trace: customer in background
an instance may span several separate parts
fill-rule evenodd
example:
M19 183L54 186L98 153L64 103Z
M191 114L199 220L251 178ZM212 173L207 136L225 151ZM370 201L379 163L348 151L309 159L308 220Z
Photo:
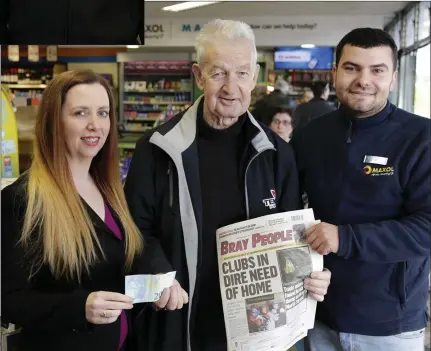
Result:
M291 143L294 147L301 183L317 218L323 222L307 230L307 240L312 247L325 256L324 264L332 273L332 282L325 301L318 306L316 327L308 332L311 350L322 351L414 351L424 350L424 329L428 321L427 302L430 265L431 185L430 121L405 111L388 102L389 93L395 88L397 80L397 47L392 37L381 29L359 28L348 33L339 43L336 50L336 63L333 73L337 97L341 104L340 109L313 121L293 135Z
M268 119L268 113L269 109L273 109L279 107L289 108L289 97L288 93L290 89L290 86L288 82L281 78L278 78L275 84L274 89L270 94L266 95L261 99L257 101L253 110L253 115L258 121L262 122L266 122Z
M323 82L315 82L311 88L314 97L310 101L306 103L301 104L295 109L293 114L293 118L298 129L303 127L309 123L312 120L335 110L336 108L327 102L329 95L330 90L329 87L329 83Z
M132 298L124 295L125 274L137 263L143 246L142 238L128 211L118 171L116 115L113 94L104 78L90 71L70 71L58 75L46 89L37 115L33 161L29 170L1 192L1 220L2 283L1 287L2 323L13 323L22 328L18 351L63 351L126 350L126 340L129 327L125 311L132 309Z
M216 230L222 226L273 213L298 209L300 205L296 168L292 148L268 128L258 123L248 111L252 91L255 86L259 69L253 31L246 23L227 20L214 20L203 27L196 40L197 62L192 68L198 85L205 93L188 110L179 114L138 141L125 184L125 190L130 210L146 241L146 253L152 264L153 273L176 271L177 282L190 294L190 303L179 311L163 311L167 301L181 299L177 291L166 289L155 309L147 308L137 320L138 328L137 333L141 338L138 350L155 351L227 351L227 344L219 279L216 243ZM313 278L306 279L305 286L311 296L322 301L330 280L330 271L313 272ZM274 197L276 207L266 207L262 199Z
M45 0L41 1L25 0L16 1L12 0L0 0L0 45L27 45L31 44L40 45L123 45L140 43L139 36L140 30L143 25L144 7L144 0L101 0L81 1L59 0Z
M284 140L289 143L294 128L292 116L292 110L281 107L278 107L273 109L270 113L272 117L268 121L267 125L277 134Z
M303 89L305 90L304 91L300 98L296 101L296 105L299 105L307 103L313 99L314 95L311 89L307 87Z

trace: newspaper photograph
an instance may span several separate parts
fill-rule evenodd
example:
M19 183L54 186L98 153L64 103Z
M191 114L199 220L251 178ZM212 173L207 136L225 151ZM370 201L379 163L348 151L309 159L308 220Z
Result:
M313 328L317 301L309 297L303 286L303 281L314 271L321 271L323 267L323 257L309 247L305 239L305 230L317 223L312 209L305 209L266 216L222 227L217 230L217 245L220 283L228 346L228 351L286 351L298 341L306 336L308 329Z

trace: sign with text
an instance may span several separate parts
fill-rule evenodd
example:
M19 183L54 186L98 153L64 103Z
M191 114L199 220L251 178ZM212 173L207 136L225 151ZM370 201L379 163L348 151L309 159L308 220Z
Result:
M145 27L145 46L152 42L154 43L160 42L164 42L170 40L171 32L171 25L170 21L162 20L158 21L148 23L146 20Z
M225 17L225 19L239 20L249 24L255 33L256 41L256 46L299 46L305 43L311 43L317 46L336 46L343 36L354 28L363 27L383 28L384 22L384 16L373 15L371 16L347 16L341 17L337 16L322 16L306 17L296 16L288 17L284 16L268 17ZM193 47L197 35L205 24L212 20L212 18L203 18L198 21L195 19L177 19L173 20L157 19L146 19L145 46L160 46Z
M281 48L277 49L274 55L274 69L299 69L306 70L310 69L315 70L321 69L322 70L327 70L332 68L333 64L334 53L333 48L329 47L303 48L287 47L289 48Z

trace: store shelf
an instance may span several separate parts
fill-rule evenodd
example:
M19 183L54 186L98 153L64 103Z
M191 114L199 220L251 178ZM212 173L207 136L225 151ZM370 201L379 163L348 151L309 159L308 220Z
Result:
M128 122L135 122L133 121L140 122L147 122L145 121L151 122L155 122L160 120L160 118L154 118L136 117L137 118L131 117L124 117L124 120Z
M182 105L191 104L191 102L190 101L172 102L163 101L157 102L151 102L133 101L123 101L124 104L139 105Z
M127 76L164 76L162 77L169 76L167 77L174 76L188 76L191 74L190 73L185 71L183 72L167 72L169 71L163 72L164 71L156 72L152 72L144 71L146 72L139 71L137 72L125 72L124 75Z
M4 84L10 89L45 89L47 85L45 84L34 85L30 84Z
M119 148L122 149L135 149L136 147L136 142L120 142L118 145Z
M298 91L300 92L296 91L297 92L293 91L295 92L288 92L287 95L294 96L302 96L304 93L304 91ZM336 96L336 93L334 92L330 92L329 95L332 96Z
M135 91L125 91L125 93L131 93L135 94L144 93L192 93L192 91L174 90L170 89L167 89L163 90L153 90Z
M127 141L141 136L141 134L158 126L189 107L194 99L193 94L193 86L192 61L164 61L132 61L121 63L119 68L122 73L119 80L120 92L119 111L120 109L120 123L123 127L131 130L119 129L120 135L124 135ZM139 130L134 129L139 126ZM126 151L132 152L133 149Z
M146 132L154 128L152 127L147 127L149 128L145 128L138 130L121 130L120 133L123 134L141 134Z

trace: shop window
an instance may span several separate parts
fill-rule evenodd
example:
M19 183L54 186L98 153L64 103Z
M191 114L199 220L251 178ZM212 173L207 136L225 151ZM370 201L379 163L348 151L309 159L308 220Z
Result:
M390 31L389 33L393 38L399 50L401 47L401 26L401 21L398 21Z
M417 51L416 60L416 78L415 85L414 108L414 113L419 115L430 118L430 93L431 95L430 86L430 43Z
M408 47L414 44L415 40L414 36L415 30L415 8L413 8L407 13L406 20L406 41L405 46Z
M419 30L419 40L426 38L430 36L430 2L420 2L420 9Z
M412 52L408 54L401 57L400 63L400 67L398 85L398 106L403 109L409 112L413 112L414 108L414 101L415 89L413 88L415 83L416 63L416 52Z

